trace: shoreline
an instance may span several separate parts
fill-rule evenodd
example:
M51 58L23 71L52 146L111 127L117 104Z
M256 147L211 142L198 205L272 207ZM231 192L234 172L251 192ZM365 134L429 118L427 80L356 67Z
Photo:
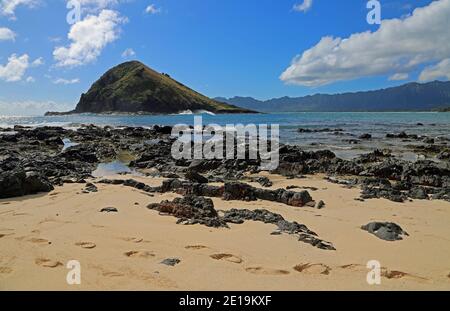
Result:
M259 171L253 161L174 161L170 156L170 127L141 128L137 127L114 128L89 125L73 131L56 127L20 128L14 135L0 135L0 182L2 186L0 193L0 289L85 290L212 290L448 290L450 286L450 226L450 183L448 158L439 163L423 160L414 163L397 159L386 151L370 152L351 161L339 159L330 150L306 151L297 146L280 145L280 167L272 173ZM125 151L132 173L119 174L106 170L94 178L92 174L102 162L122 157ZM82 286L75 288L67 285L65 264L71 260L79 260L82 266ZM377 259L381 265L382 285L373 287L366 282L367 262ZM399 231L365 231L362 227L372 224L388 229L391 223L400 227ZM77 144L66 148L63 137ZM391 139L402 139L403 133ZM13 188L13 180L20 180Z

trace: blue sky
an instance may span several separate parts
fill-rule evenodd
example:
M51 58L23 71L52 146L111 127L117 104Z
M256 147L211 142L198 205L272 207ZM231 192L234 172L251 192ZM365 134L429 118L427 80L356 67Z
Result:
M18 6L11 6L11 0L0 0L0 114L5 114L6 106L21 113L20 109L42 105L41 109L74 107L82 93L109 68L128 59L137 59L158 71L169 73L174 78L210 97L250 96L261 99L285 96L301 96L316 93L333 93L381 88L418 80L449 79L442 71L450 66L445 61L450 58L449 48L437 52L418 49L414 56L398 50L395 55L385 54L399 38L410 37L404 44L417 43L413 33L390 35L370 36L365 40L350 40L355 44L336 43L342 51L333 56L332 63L321 61L336 50L329 44L317 45L323 37L348 38L353 34L369 31L375 34L379 29L380 25L369 25L366 20L368 12L366 0L349 0L343 1L313 0L309 9L302 11L293 9L295 5L301 5L304 0L229 0L225 1L205 0L82 0L81 24L90 15L96 18L106 10L110 13L99 22L112 23L96 30L102 32L106 28L114 38L107 39L86 53L81 50L90 42L74 42L94 34L89 32L74 39L67 38L72 26L65 21L68 11L65 0L21 0ZM400 23L410 17L415 8L429 6L433 0L382 0L382 20L397 19ZM436 18L438 25L429 25L435 31L431 35L448 37L449 0L437 0L442 6L439 11L444 11L442 19ZM16 58L27 55L26 69L6 67L14 54ZM344 63L361 55L359 44L363 49L373 52L350 69ZM414 27L403 27L419 33L426 30L426 20L421 23L418 16ZM293 62L294 57L315 48L315 59L300 57ZM387 25L385 33L392 33L404 26ZM367 57L372 57L376 65L369 66ZM327 79L317 78L323 69ZM127 57L123 54L127 50L135 52ZM448 34L438 32L446 28ZM385 67L396 68L392 72ZM412 59L421 60L412 64ZM24 58L17 62L26 62ZM12 73L7 70L19 70Z

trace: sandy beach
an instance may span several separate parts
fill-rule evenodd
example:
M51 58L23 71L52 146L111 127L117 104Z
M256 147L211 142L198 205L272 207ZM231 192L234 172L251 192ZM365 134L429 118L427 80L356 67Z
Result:
M198 225L189 226L176 224L177 219L146 208L148 204L173 199L179 195L171 193L151 195L129 187L97 184L99 192L83 194L84 184L66 184L47 194L41 194L0 201L0 290L450 290L450 205L444 201L414 201L401 204L382 199L356 201L361 191L356 188L350 189L328 182L320 175L303 179L289 179L279 176L266 174L273 183L272 189L284 188L288 186L315 187L318 191L310 191L312 199L325 201L326 207L320 210L307 207L300 208L260 200L255 202L225 201L219 198L213 198L216 210L243 209L265 209L280 214L287 220L305 224L322 238L333 243L337 251L325 251L300 242L292 235L270 235L275 229L274 225L250 221L240 225L230 225L230 229L221 228L217 229ZM411 235L402 241L390 242L384 241L359 228L372 221L390 221L398 224ZM371 285L366 282L367 269L366 265L369 260L378 260L382 266L382 285ZM69 260L78 260L81 265L81 285L67 285L66 278L68 271L66 265ZM151 186L161 185L163 178L135 177ZM181 262L173 267L160 264L165 258L178 258ZM116 207L119 213L100 213L101 208Z

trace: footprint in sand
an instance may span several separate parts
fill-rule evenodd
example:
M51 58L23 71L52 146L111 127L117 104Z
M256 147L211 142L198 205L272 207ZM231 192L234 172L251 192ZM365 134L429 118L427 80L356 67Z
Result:
M143 238L129 237L126 237L124 238L121 239L127 242L138 243L140 243L144 241L144 239Z
M390 270L382 266L381 271L381 276L386 278L392 280L407 278L413 279L419 281L426 281L427 279L422 277L403 272L400 271ZM356 272L362 272L367 273L369 270L365 266L357 264L347 264L349 265L344 265L339 267L346 270L350 270Z
M51 242L45 239L41 238L32 238L27 241L31 242L35 244L46 245L52 244L51 243Z
M13 272L12 268L6 267L0 267L0 274L9 274Z
M145 259L153 257L155 257L156 256L152 253L147 251L130 251L123 254L126 256L132 258L141 258Z
M64 265L62 263L58 261L54 261L49 259L43 258L37 258L34 263L42 267L53 268L59 267Z
M107 277L122 277L125 275L122 273L111 271L106 271L102 273L102 276Z
M13 213L13 216L28 216L31 214L25 213Z
M290 272L285 270L268 268L262 267L248 267L250 268L246 268L245 271L253 274L262 275L270 275L277 276L286 275L290 274Z
M215 260L224 260L233 263L239 264L243 262L243 261L241 258L231 254L214 254L210 256L210 257Z
M328 266L320 263L315 264L307 263L306 264L302 264L296 265L293 269L300 273L315 274L329 275L332 269Z
M426 278L415 275L414 275L407 273L401 271L389 270L386 268L382 268L382 272L381 275L386 278L392 280L401 279L405 278L412 279L418 281L427 281L428 279Z
M382 271L382 276L387 278L388 279L400 279L404 277L409 276L409 274L404 272L398 271L391 271L383 268Z
M91 242L79 242L75 243L75 245L85 249L92 249L96 247L96 244Z
M193 250L198 250L205 249L209 248L207 246L199 245L189 245L184 247L186 248L184 249Z
M348 265L343 265L338 268L340 268L345 270L349 270L357 272L366 272L370 271L364 266L359 264L346 264Z

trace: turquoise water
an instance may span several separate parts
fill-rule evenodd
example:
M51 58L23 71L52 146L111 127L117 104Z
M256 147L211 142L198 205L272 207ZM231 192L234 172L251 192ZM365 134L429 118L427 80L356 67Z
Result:
M426 135L433 138L440 137L450 139L450 113L425 113L407 112L403 113L284 113L237 115L215 115L203 114L203 125L215 123L220 125L233 124L280 124L280 140L284 143L303 145L306 149L331 149L341 156L346 158L380 147L386 147L404 152L405 157L413 156L407 154L402 148L403 143L398 140L390 141L384 139L387 133L396 133L404 131L410 134ZM14 125L42 126L47 125L53 126L76 127L85 124L120 126L141 126L187 124L192 125L194 121L194 115L164 115L153 116L99 115L86 114L80 115L45 117L0 117L0 127L10 127ZM323 133L301 134L297 132L297 128L304 128L317 129L322 128L343 129L345 134L337 136L332 133ZM373 135L374 139L369 142L362 142L357 145L350 145L347 140L356 138L365 132ZM418 122L424 125L419 127Z

